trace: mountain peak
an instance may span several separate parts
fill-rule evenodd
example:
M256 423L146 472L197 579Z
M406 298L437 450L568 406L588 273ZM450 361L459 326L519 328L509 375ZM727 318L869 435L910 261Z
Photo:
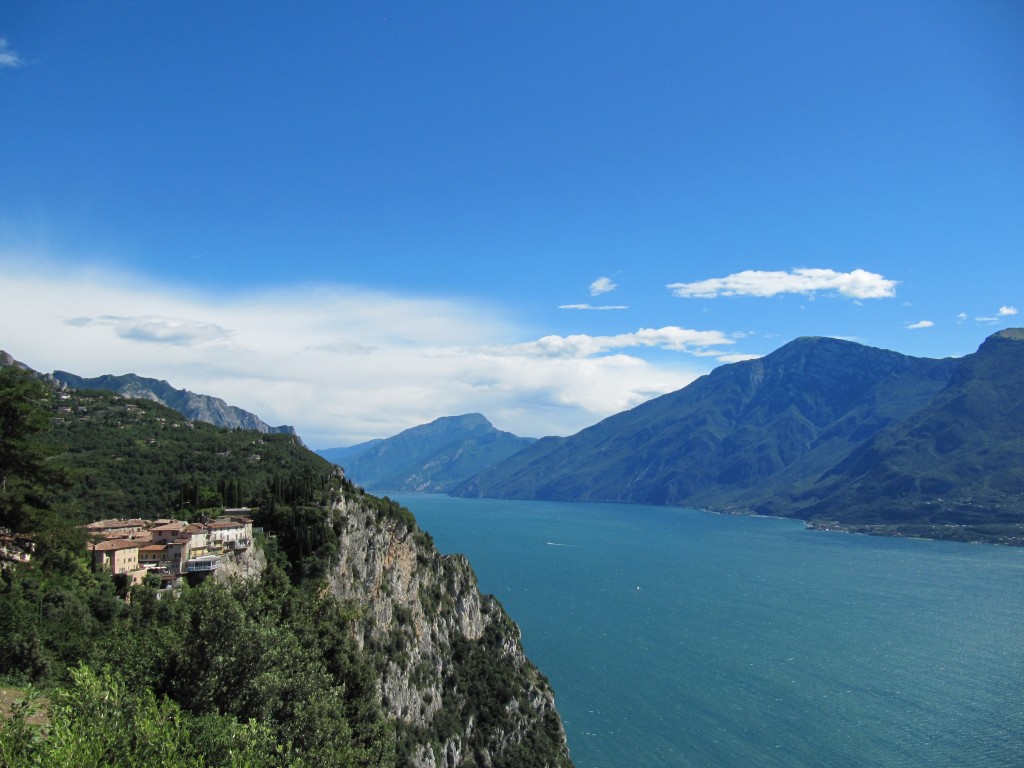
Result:
M346 474L355 482L366 487L394 491L443 492L487 467L505 459L532 443L532 439L519 437L497 429L480 413L470 413L457 416L440 417L429 423L410 428L392 437L369 444L345 457ZM345 449L328 449L320 455L338 454Z
M1024 328L1007 328L996 333L989 337L989 339L1001 339L1015 341L1024 341Z
M435 424L456 423L465 426L480 426L493 427L490 421L482 414L476 412L454 416L444 416L436 419L430 424Z

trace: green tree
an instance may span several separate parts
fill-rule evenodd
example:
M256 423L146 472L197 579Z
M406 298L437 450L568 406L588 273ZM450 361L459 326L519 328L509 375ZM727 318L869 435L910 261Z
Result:
M35 438L49 427L49 414L45 405L51 391L28 373L15 367L0 368L0 526L19 531L32 530L40 525L41 513L47 509L48 486L56 480L56 474L47 467L45 453Z
M139 768L150 765L184 768L200 765L239 768L258 768L283 765L288 763L275 745L269 728L252 722L241 723L231 717L218 714L195 716L183 711L178 704L165 697L158 698L150 689L133 689L108 669L97 674L85 665L70 671L71 685L54 690L49 711L49 724L45 727L32 724L30 718L39 705L32 693L13 709L12 717L0 727L0 764L13 768L40 766L47 768L72 765L84 768Z

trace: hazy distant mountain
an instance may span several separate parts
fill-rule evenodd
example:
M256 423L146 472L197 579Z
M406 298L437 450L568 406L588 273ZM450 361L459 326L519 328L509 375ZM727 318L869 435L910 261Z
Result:
M481 414L468 414L463 416L443 417L430 423L406 430L393 437L344 449L329 449L319 452L323 457L338 456L338 451L350 451L342 463L348 477L365 488L392 491L443 493L489 466L505 459L534 442L533 438L523 438L497 429Z
M371 440L348 447L341 447L325 449L315 451L318 455L339 466L346 466L348 462L382 442L381 438Z
M84 378L58 369L52 375L55 380L75 389L98 389L115 392L127 397L148 399L165 405L177 411L188 419L227 428L238 428L276 434L296 434L292 426L269 426L256 415L235 406L230 406L222 399L175 388L165 381L141 377L134 374L108 375L92 378Z

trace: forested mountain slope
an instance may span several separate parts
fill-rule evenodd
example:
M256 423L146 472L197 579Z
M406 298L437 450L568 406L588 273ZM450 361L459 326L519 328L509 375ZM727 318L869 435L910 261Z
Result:
M830 468L870 435L920 409L946 384L955 365L954 361L918 359L831 338L799 338L764 358L722 366L683 389L655 399L566 438L545 438L515 457L478 475L453 493L458 495L703 505L751 504L751 494L768 497L776 488L801 483Z
M0 758L8 765L103 764L112 753L138 764L288 766L572 766L549 684L523 654L518 629L494 597L481 595L466 559L440 554L406 508L362 492L326 461L303 448L294 437L221 429L187 420L156 403L96 391L63 389L10 367L0 367L0 527L35 545L32 560L0 568L0 675L47 686L51 727L45 734L19 716L0 724ZM206 582L175 597L92 570L80 521L123 514L201 518L235 502L246 505L265 534L262 557L246 564L246 581Z
M867 531L1021 543L1024 539L1022 410L1024 331L1009 329L991 336L976 353L960 359L925 360L835 339L801 338L760 359L723 366L685 388L607 419L569 438L547 438L453 490L454 495L570 500L619 501L693 506L718 510L801 517L815 524Z
M172 408L189 420L205 422L220 427L251 430L263 433L286 434L295 434L294 428L286 425L273 427L263 422L258 416L235 406L230 406L223 399L175 388L166 381L143 377L135 374L114 375L86 378L64 371L56 370L52 375L55 380L75 389L94 389L110 391L130 398L151 400Z
M920 411L873 436L822 477L812 489L793 501L800 517L832 519L840 522L913 524L949 523L970 526L1024 523L1024 329L1007 329L988 338L976 353L961 359L948 386Z

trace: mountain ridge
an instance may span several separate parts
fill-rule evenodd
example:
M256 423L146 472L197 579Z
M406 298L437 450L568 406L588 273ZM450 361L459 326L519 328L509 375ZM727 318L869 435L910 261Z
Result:
M86 378L63 370L55 370L51 375L53 379L67 386L77 389L100 389L114 392L122 396L155 401L172 408L188 419L212 424L223 428L252 430L265 434L282 434L297 435L294 427L286 425L271 426L254 414L236 406L229 405L220 398L175 388L168 381L145 377L132 373L120 375L107 374L98 377Z
M727 512L752 512L805 519L813 523L883 533L903 532L924 535L968 535L934 527L970 524L979 538L989 536L978 527L1024 524L1024 510L1011 488L1019 479L1015 470L1001 473L994 457L1019 467L1024 450L1017 437L1024 428L1019 397L1024 331L1013 328L990 336L972 356L940 359L916 358L839 339L802 337L759 359L721 366L687 387L608 418L568 438L544 438L518 455L488 469L451 491L452 495L569 501L608 501L689 506ZM907 451L902 472L905 488L914 476L927 477L926 489L972 488L974 510L954 512L947 499L940 504L924 494L911 505L885 498L885 491L900 489L879 479L895 445L908 443L904 431L918 413L933 433L942 425L948 440L960 430L969 448L955 465L946 460L951 451ZM1006 476L1007 483L960 482L957 474L969 471L987 478ZM855 515L835 512L836 505L859 510ZM862 477L848 475L857 460ZM955 408L965 424L958 425L950 410ZM980 512L982 490L989 512ZM872 508L891 510L883 515L868 513ZM986 434L999 445L987 444Z
M718 492L751 485L795 465L828 468L830 458L844 447L829 447L828 441L890 421L924 405L944 384L951 371L951 362L913 358L836 339L803 336L762 358L721 366L686 387L610 417L568 438L546 438L516 459L531 462L528 469L511 461L490 469L453 492L458 495L490 495L489 490L501 491L512 473L520 483L527 473L536 475L535 497L528 492L516 493L515 498L550 498L573 487L573 476L597 468L603 475L585 479L580 500L703 505L709 502L707 486L721 486ZM895 383L903 382L904 402L888 397L882 407L872 410L869 423L859 417ZM796 387L797 381L815 381L815 388ZM866 380L853 375L858 370L872 372ZM629 454L618 452L625 445ZM765 443L765 434L775 439Z
M368 488L398 492L418 492L443 493L486 467L505 459L534 442L532 438L522 438L495 428L481 413L470 413L457 416L445 416L428 423L405 430L389 438L365 443L345 449L328 449L316 452L325 458L332 455L344 460L346 473L355 482Z

